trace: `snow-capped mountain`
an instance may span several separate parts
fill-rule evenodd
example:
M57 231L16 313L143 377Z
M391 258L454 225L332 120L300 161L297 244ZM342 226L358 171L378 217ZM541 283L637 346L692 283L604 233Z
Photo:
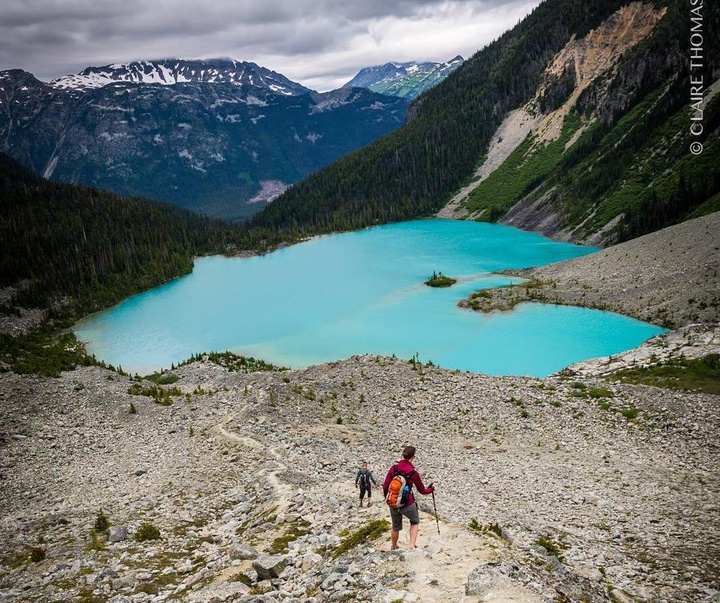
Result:
M241 219L256 212L286 187L400 126L405 121L409 101L355 87L319 94L257 65L226 60L200 61L169 60L97 67L47 83L22 70L0 71L0 149L51 180L82 183L126 195L136 195L169 201L200 212L229 219Z
M390 62L383 65L364 68L352 79L342 87L364 87L376 92L404 98L413 99L426 90L434 86L444 79L465 61L461 56L457 56L451 60L443 63L427 62L408 62L404 63Z
M99 67L89 67L78 74L60 77L51 82L52 87L80 89L100 88L113 83L122 82L141 84L173 85L180 83L226 83L267 88L276 93L290 96L310 93L310 90L278 73L259 66L251 62L240 62L229 59L195 60L167 59L160 61L141 61L124 64L115 64Z

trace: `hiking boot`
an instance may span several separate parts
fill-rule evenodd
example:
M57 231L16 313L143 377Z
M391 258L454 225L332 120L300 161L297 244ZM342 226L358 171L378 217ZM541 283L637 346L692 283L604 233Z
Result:
M371 503L373 502L369 501L368 500L367 507L369 507L373 504Z
M359 506L360 507L364 506L363 505L362 501L360 501Z

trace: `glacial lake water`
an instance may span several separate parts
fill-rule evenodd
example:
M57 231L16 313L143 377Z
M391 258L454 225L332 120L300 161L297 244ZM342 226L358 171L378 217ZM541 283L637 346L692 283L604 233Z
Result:
M226 350L295 368L367 353L419 358L447 368L498 375L546 376L580 360L614 354L634 347L665 330L621 315L589 309L541 304L521 304L511 312L478 313L458 308L457 302L476 290L519 282L513 278L489 274L497 270L542 265L591 253L596 249L553 242L538 235L495 224L429 219L386 225L360 231L321 237L262 256L247 258L206 257L197 259L192 274L130 298L108 310L88 317L75 325L74 332L98 358L132 373L146 374L181 361L198 352ZM460 281L451 288L431 288L422 284L435 270Z

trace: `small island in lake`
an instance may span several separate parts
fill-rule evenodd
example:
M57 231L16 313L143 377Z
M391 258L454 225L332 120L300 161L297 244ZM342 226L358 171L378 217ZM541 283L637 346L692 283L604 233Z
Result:
M450 278L442 274L442 272L437 272L437 274L434 270L432 276L424 283L428 286L435 287L449 287L456 283L457 279Z

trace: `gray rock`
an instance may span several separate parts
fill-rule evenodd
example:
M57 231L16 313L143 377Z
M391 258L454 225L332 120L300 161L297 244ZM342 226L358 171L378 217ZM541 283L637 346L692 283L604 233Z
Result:
M499 573L497 564L486 564L488 565L478 566L469 574L465 589L466 596L478 596L483 597L504 580L504 576Z
M235 544L230 547L228 554L231 559L238 560L250 560L258 558L258 552L254 549L248 546L240 544Z
M252 567L256 570L259 580L265 580L273 578L278 578L288 563L288 558L285 556L275 555L273 556L266 556L258 558L253 562Z
M128 530L127 526L111 526L108 530L108 542L114 543L121 542L126 540L128 535Z

